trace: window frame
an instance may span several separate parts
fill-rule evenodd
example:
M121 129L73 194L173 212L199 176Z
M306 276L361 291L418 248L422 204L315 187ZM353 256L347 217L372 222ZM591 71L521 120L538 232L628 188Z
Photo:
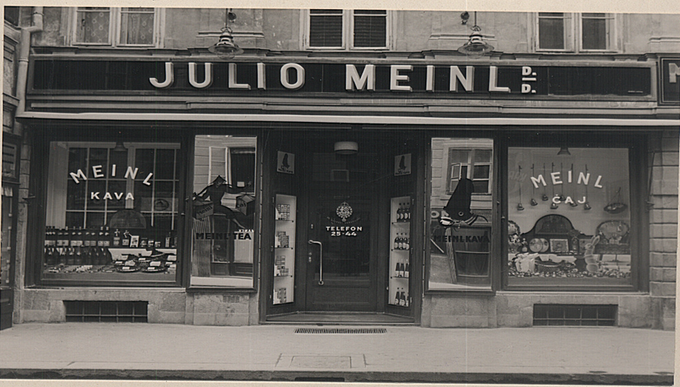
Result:
M384 10L385 24L386 22L385 33L385 45L373 47L356 47L354 40L355 18L357 11L365 11L362 9L342 9L342 44L339 46L312 46L310 41L311 25L311 18L312 16L311 9L306 9L302 14L304 28L301 30L303 35L301 40L305 49L316 50L329 50L354 51L365 50L369 51L376 50L385 50L391 48L391 37L392 23L391 21L392 11L388 10Z
M96 8L108 9L110 17L109 22L109 37L108 42L104 43L79 42L77 37L78 25L78 12L87 7L73 7L71 14L72 19L70 37L71 45L75 46L96 47L138 48L160 48L162 27L163 24L161 20L164 16L164 10L160 8L153 8L154 21L153 32L153 42L149 44L129 44L121 42L121 32L123 16L130 12L124 11L125 8L139 9L140 7L93 7ZM149 7L141 7L141 8L151 8Z
M452 194L450 184L451 166L455 163L450 162L449 155L450 150L474 150L491 151L491 156L489 162L489 193L472 193L472 200L482 203L483 208L471 207L471 213L482 215L485 210L490 211L484 215L489 217L486 222L480 219L472 225L460 227L451 227L451 235L446 231L445 237L452 236L456 233L470 231L472 235L478 236L485 231L490 235L497 235L501 216L497 210L494 198L501 198L498 185L502 178L499 174L502 144L496 136L486 137L482 136L469 138L450 136L446 133L438 133L429 137L428 154L426 164L427 187L425 197L427 204L427 218L423 254L424 267L423 280L425 294L471 294L488 296L496 293L500 286L500 276L501 244L499 238L491 236L488 242L487 263L487 274L477 274L467 275L468 279L444 286L433 286L433 258L430 244L435 242L435 230L438 226L432 227L440 214L440 205L434 203L439 201L443 207ZM453 146L444 145L440 148L433 146L433 139L448 141L462 141L463 143ZM474 160L474 152L469 152L468 159ZM477 276L476 280L468 281ZM463 273L460 277L467 276ZM446 253L440 249L440 253Z
M583 40L584 36L583 31L583 27L584 15L590 13L579 13L577 18L578 28L577 30L579 31L577 44L579 52L614 52L618 51L617 36L618 26L616 14L610 13L602 13L604 17L586 17L589 19L605 20L606 23L611 21L611 25L606 27L608 35L606 38L606 48L589 48L587 49L583 47Z
M124 144L128 151L126 163L130 165L136 165L136 151L152 149L154 152L158 150L175 150L175 164L178 163L179 153L182 146L178 143L157 143L126 141ZM172 221L176 228L181 220L179 213L179 202L181 183L179 176L180 172L176 165L176 174L173 179L154 179L152 201L156 196L156 182L177 184L177 190L173 192L174 199L172 205L176 207L172 213ZM53 141L53 142L66 144L69 150L72 148L80 148L87 149L87 157L88 163L91 149L108 149L109 153L115 146L115 142L72 141ZM90 209L85 206L85 208L73 209L69 210L67 206L65 211L75 213L83 213L86 220L88 213L104 213L105 220L110 209L106 206L101 209ZM126 192L136 193L135 181L131 181L125 178ZM111 181L117 182L123 178L112 179L105 170L105 177L100 181L105 182L107 187ZM148 215L153 218L157 215L157 211L152 208L151 211L140 211L140 213ZM129 209L133 208L128 200L125 200L124 208ZM91 164L82 169L84 173L88 174ZM68 175L64 178L67 182L72 178ZM154 156L154 171L157 161L156 156ZM48 200L48 205L50 195L47 194ZM48 188L49 186L49 175L48 177Z
M170 287L178 287L182 286L183 273L187 270L183 255L183 247L184 242L181 238L184 220L182 215L183 211L184 179L184 166L179 164L185 152L182 140L174 137L169 141L157 142L148 139L134 138L125 141L124 145L128 150L145 149L164 150L169 149L175 151L176 174L173 179L177 184L177 205L173 211L175 236L177 245L176 251L178 266L172 278L163 279L151 277L143 280L125 278L105 279L97 280L90 278L48 278L44 276L43 258L43 248L46 238L47 225L49 216L48 204L50 200L48 190L50 186L50 173L49 162L51 143L64 143L73 144L79 147L112 149L116 143L109 138L103 141L98 141L94 139L81 139L70 136L55 136L40 142L46 155L44 165L40 166L41 174L35 173L33 179L40 180L30 183L43 192L40 196L43 206L35 206L33 216L41 224L32 224L37 231L35 253L31 265L31 270L27 272L27 282L42 286L60 286L69 287L88 286L105 288L120 287L142 287L147 288ZM135 182L143 180L139 174ZM149 214L149 211L139 211L144 214ZM128 160L135 157L128 154ZM162 182L170 181L163 178ZM68 211L65 206L64 212Z
M573 13L562 13L562 18L561 18L564 30L563 41L563 48L559 49L555 48L541 48L540 29L540 22L542 18L541 15L544 12L539 12L535 14L534 26L535 30L534 37L536 51L543 52L574 52L574 47L573 42L574 42L576 31L574 20L575 17ZM554 16L549 18L555 18Z
M206 158L206 175L199 175L206 178L209 185L217 175L221 176L233 184L233 172L234 164L231 157L234 151L248 153L252 148L254 157L253 182L252 187L235 187L243 189L240 193L226 193L236 201L238 196L244 194L251 195L255 198L254 205L253 243L252 262L252 273L249 285L237 283L229 284L225 283L221 284L217 283L209 284L194 280L198 278L221 278L210 276L206 277L194 275L194 266L197 262L194 258L192 242L195 218L191 216L185 217L185 237L183 241L186 245L183 251L186 255L184 262L185 267L183 280L186 286L187 292L256 292L259 287L260 247L262 235L261 210L261 180L263 153L260 134L246 133L218 133L207 131L197 131L191 134L192 139L189 146L191 155L187 164L189 172L185 184L187 188L187 197L195 196L197 187L197 153L198 137L210 138L212 136L219 138L229 137L237 141L231 146L208 146ZM211 153L213 149L222 149L226 151L224 169L217 172L212 171L213 161ZM194 200L187 200L187 212L194 213ZM254 140L253 146L242 142L247 142ZM231 279L237 277L230 275Z
M509 201L508 177L509 173L508 157L510 148L553 148L558 149L563 146L569 148L626 149L628 153L628 181L630 237L630 255L634 257L631 266L631 275L629 284L551 284L547 285L509 284L508 277L508 221L504 220L501 224L499 250L501 251L499 277L500 291L511 291L572 292L587 292L591 291L622 292L629 294L638 291L648 291L649 277L648 269L649 265L649 250L648 239L641 236L649 234L649 227L645 222L641 221L644 217L644 200L647 188L640 184L634 184L635 181L647 181L647 166L645 162L647 141L644 135L636 136L626 139L614 140L603 135L590 136L588 141L590 145L584 146L584 138L589 134L574 134L573 138L569 140L563 138L557 139L532 141L524 136L513 136L503 144L502 164L499 183L502 194L501 199L502 207L501 216L505 219L510 219L510 212L515 210L515 203Z
M587 49L583 47L583 15L588 13L572 13L566 12L562 13L562 17L564 28L564 48L560 49L552 48L541 48L540 43L540 20L545 17L540 16L545 12L537 12L533 14L533 47L536 52L571 53L615 53L620 51L619 37L620 33L620 18L618 14L612 13L602 13L604 19L611 22L611 26L608 27L610 32L607 41L607 47L595 49Z

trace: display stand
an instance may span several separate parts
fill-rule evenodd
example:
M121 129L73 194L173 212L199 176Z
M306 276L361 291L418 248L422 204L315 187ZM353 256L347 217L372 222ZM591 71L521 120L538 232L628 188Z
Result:
M411 198L407 196L391 198L390 250L389 263L389 279L388 304L404 307L408 307L411 303L409 286L410 280L411 232Z
M290 303L294 301L295 246L296 226L295 222L296 214L296 197L287 195L276 194L275 217L274 266L273 304L279 304Z

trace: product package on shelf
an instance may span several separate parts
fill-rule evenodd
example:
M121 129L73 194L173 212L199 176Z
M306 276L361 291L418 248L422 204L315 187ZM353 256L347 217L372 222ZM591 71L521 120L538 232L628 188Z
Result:
M285 231L277 231L276 234L276 242L275 247L278 248L289 248L290 246L290 240L288 235L287 235Z
M289 270L286 266L286 257L282 255L280 256L275 257L275 269L274 273L275 277L279 277L288 276L289 274Z
M288 204L277 204L276 207L276 219L279 220L290 220L290 205Z
M287 301L287 289L282 287L283 288L280 288L276 289L276 302L274 303L286 303Z

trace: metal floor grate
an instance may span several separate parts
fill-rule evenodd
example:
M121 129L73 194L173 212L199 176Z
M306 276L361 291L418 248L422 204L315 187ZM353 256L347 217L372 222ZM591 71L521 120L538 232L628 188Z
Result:
M297 328L294 333L307 334L381 334L387 332L386 328Z
M148 301L64 301L66 312L66 322L148 322Z
M615 326L616 321L617 305L566 305L544 304L536 304L534 307L533 326Z

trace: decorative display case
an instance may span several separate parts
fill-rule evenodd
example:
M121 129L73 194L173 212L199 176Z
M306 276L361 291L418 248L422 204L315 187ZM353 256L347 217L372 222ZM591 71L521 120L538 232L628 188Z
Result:
M276 224L275 229L274 254L274 272L273 305L294 302L295 247L296 227L295 223L297 210L296 209L297 198L293 196L279 194L276 195L275 210L275 220Z
M411 198L408 196L396 197L391 199L390 249L389 262L389 282L388 303L392 305L407 307L410 305L410 269L411 247Z

